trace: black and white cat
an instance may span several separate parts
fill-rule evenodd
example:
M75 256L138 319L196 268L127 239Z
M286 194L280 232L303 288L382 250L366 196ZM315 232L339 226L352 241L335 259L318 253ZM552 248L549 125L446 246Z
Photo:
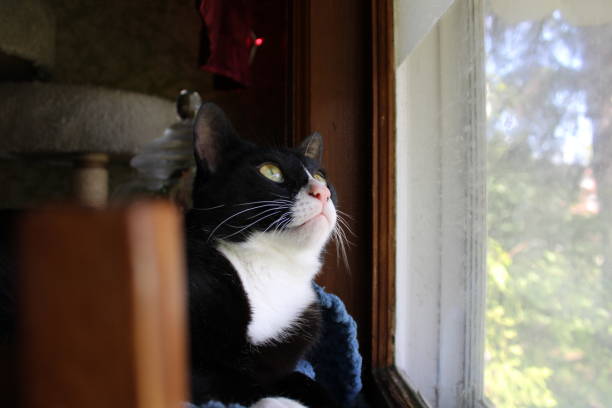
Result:
M322 318L312 283L321 266L321 253L331 234L338 234L335 192L320 165L322 138L317 134L309 136L297 150L264 148L240 139L224 113L215 104L204 104L195 119L194 146L197 169L193 189L193 207L185 217L189 292L189 310L192 399L196 404L212 400L241 403L256 408L325 408L338 406L326 390L314 380L294 371L296 364L317 342ZM14 332L14 301L11 284L15 269L9 247L14 238L0 227L0 341ZM8 227L16 218L16 214L2 212L0 224Z
M193 208L186 216L188 261L192 396L196 403L211 399L246 404L259 408L286 407L332 407L336 405L323 387L302 374L294 372L296 364L317 340L321 322L320 312L312 283L321 266L321 252L336 227L335 192L320 165L322 138L317 134L308 137L298 149L263 148L240 139L224 114L215 104L204 104L196 117L194 143L197 168L193 192Z

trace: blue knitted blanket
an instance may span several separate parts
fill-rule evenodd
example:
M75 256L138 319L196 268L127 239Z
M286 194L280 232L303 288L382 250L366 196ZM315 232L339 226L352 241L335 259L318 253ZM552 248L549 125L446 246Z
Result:
M335 295L325 292L323 288L315 284L313 284L322 308L323 320L323 326L322 335L319 343L305 359L299 362L295 370L299 371L323 384L344 407L353 407L357 402L357 397L362 387L361 376L362 359L358 347L356 323L348 313L342 301ZM246 408L238 404L226 405L216 401L211 401L198 407L201 408ZM188 404L189 408L197 408L194 404Z

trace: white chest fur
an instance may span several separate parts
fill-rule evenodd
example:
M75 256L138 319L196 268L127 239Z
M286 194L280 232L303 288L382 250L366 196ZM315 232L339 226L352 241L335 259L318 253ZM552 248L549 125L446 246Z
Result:
M254 234L247 242L241 243L221 242L217 248L232 264L238 273L247 296L251 310L251 320L249 324L247 334L250 342L255 345L259 345L276 340L280 340L299 324L299 316L316 298L311 282L320 268L320 264L318 251L314 252L299 251L291 245L286 245L287 237L274 234Z

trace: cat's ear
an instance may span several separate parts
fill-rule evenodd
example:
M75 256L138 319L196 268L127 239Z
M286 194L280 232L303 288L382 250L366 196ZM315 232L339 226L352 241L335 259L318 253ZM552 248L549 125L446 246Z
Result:
M323 148L323 139L322 135L317 132L315 132L303 140L298 149L304 156L308 157L317 161L320 163L322 158Z
M236 132L231 123L223 111L215 103L206 103L201 106L196 117L194 124L194 151L197 164L199 168L213 173L220 165L224 152L234 143L239 140Z

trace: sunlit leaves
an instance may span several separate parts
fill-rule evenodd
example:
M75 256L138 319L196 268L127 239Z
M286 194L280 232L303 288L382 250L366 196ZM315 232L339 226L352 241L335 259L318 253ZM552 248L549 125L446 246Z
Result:
M594 98L605 84L612 83L612 71L594 71L588 59L596 54L600 68L612 67L612 53L598 53L596 48L612 43L612 27L587 29L571 27L557 14L550 19L523 23L514 27L508 26L494 16L487 17L487 155L488 223L489 227L485 373L486 395L500 408L536 407L589 408L609 407L612 402L612 284L603 272L611 226L604 213L604 204L592 205L594 190L585 183L597 160L612 160L612 156L602 154L601 143L612 143L610 132L599 134L599 146L591 141L597 131L589 116L599 114L597 101L607 102L608 98ZM611 112L600 119L612 121ZM603 193L600 177L599 194Z

